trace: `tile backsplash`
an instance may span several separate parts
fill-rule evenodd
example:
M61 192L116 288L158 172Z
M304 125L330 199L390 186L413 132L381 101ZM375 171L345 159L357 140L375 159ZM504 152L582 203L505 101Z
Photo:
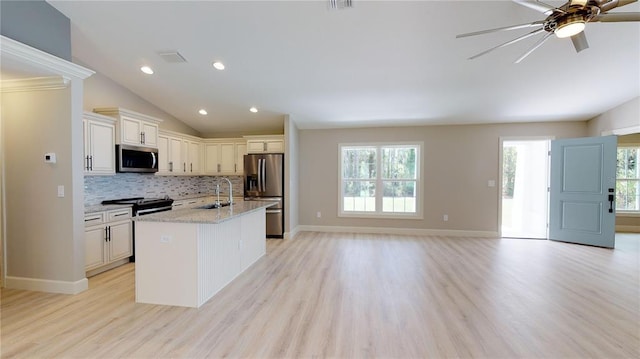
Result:
M220 183L221 194L226 194L228 190L228 183L217 176L157 176L150 174L120 173L113 176L84 176L84 202L86 207L99 204L104 200L134 197L157 198L167 196L174 198L203 194L214 194L216 184ZM243 197L243 176L224 176L230 179L233 184L233 196Z

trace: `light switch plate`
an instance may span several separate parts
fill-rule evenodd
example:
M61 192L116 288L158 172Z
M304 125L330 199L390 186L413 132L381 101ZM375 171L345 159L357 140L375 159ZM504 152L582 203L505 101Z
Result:
M496 181L494 180L489 180L488 183L488 187L495 187L496 185Z
M65 189L64 185L58 185L57 190L57 195L59 198L63 198L65 195Z

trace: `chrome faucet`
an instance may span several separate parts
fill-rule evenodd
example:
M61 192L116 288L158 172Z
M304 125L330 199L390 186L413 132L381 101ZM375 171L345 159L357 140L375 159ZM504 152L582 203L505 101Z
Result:
M232 188L232 183L228 178L224 177L221 178L225 180L228 182L229 186L229 194L228 203L231 204L232 204L232 197L233 193Z
M218 204L220 204L220 185L218 184L216 184L215 195L216 193L217 198L215 203Z

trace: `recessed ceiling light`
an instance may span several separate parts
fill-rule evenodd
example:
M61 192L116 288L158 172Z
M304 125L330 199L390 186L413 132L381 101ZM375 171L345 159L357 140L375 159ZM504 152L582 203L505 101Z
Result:
M142 66L140 69L143 73L148 74L149 74L149 75L154 73L153 69L152 69L148 66Z
M212 66L218 70L223 70L225 69L225 65L222 62L216 61L217 62L213 62Z
M257 113L258 111L258 109L256 107L252 107L248 110L253 113Z
M205 109L201 109L197 112L201 115L207 115L208 113Z

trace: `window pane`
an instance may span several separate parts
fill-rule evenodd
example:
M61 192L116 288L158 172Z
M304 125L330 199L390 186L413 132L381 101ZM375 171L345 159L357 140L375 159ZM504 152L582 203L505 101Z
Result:
M376 178L376 149L372 147L345 147L342 151L342 164L343 174L342 172L343 179L371 179Z
M640 210L640 181L636 180L616 180L616 209L619 210L637 211Z
M382 149L382 179L416 179L416 153L417 151L415 147L386 147Z
M343 211L370 212L375 212L375 181L343 181Z
M383 199L383 212L408 213L416 213L416 181L383 181L384 188Z

